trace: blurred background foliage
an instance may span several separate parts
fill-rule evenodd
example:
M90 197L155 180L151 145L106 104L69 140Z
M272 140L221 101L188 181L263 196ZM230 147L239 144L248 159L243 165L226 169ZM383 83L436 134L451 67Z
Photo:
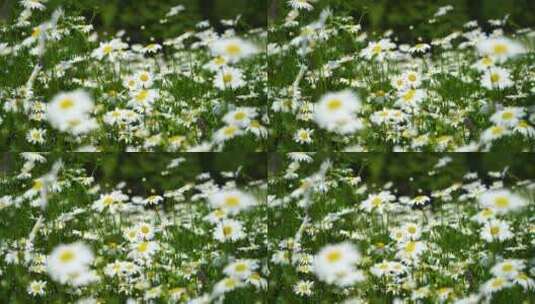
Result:
M484 29L488 29L487 19L502 19L506 14L510 14L510 25L516 28L531 27L535 26L535 1L531 0L437 0L433 1L425 0L318 0L314 4L316 14L303 12L301 17L311 21L317 18L323 8L330 7L335 15L346 15L353 16L355 20L359 20L365 31L381 33L390 29L394 30L396 36L405 42L411 42L421 37L433 38L445 36L455 30L468 21L475 20L484 25ZM270 0L269 9L269 22L275 22L285 17L289 10L286 0ZM437 22L433 23L428 22L441 6L451 5L455 8L445 16L437 18Z
M145 1L123 0L48 0L45 14L49 15L56 7L62 6L69 15L81 14L86 17L95 27L100 32L106 32L113 34L120 30L125 30L133 41L146 41L152 37L163 38L174 37L188 30L194 29L197 23L204 20L209 20L219 32L226 28L220 23L220 19L233 19L240 15L242 16L237 28L239 30L245 30L253 28L265 27L267 22L266 12L267 8L267 0L157 0ZM0 20L9 20L16 17L21 10L18 0L3 0L0 6ZM177 15L169 18L168 23L161 23L160 20L164 19L170 8L182 4L186 9Z
M463 180L463 176L470 172L475 172L485 183L497 180L489 176L487 172L501 172L507 168L508 176L513 182L526 179L535 179L535 169L533 165L534 155L527 153L495 153L319 153L312 157L316 160L312 165L304 167L300 172L307 172L299 176L305 177L318 171L320 163L327 159L331 159L336 169L347 168L352 169L356 177L359 172L362 179L369 185L374 184L379 187L389 182L394 182L394 187L404 195L417 195L417 189L437 190L445 188ZM272 153L269 157L269 176L283 174L286 167L287 157L280 153ZM444 157L452 158L450 162L440 169L434 166Z
M47 164L38 166L34 179L47 172L56 160L61 159L67 168L84 168L88 175L94 177L97 182L106 189L111 189L121 182L126 182L127 188L131 189L137 195L161 194L165 190L177 189L188 183L193 183L198 175L202 173L209 173L219 185L231 179L223 177L222 172L239 172L237 182L243 184L253 181L267 178L267 164L266 155L261 153L245 153L241 154L220 152L222 153L53 153L47 156ZM22 164L20 158L14 153L2 153L0 161L0 176L9 174L19 169ZM175 158L184 158L185 162L181 163L178 168L166 169L168 164Z

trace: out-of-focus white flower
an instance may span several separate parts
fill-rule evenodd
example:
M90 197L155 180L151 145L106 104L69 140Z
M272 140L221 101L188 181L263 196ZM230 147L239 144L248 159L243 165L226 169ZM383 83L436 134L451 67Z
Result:
M342 134L350 134L362 128L362 121L355 115L361 108L361 103L359 98L350 90L344 90L344 91L328 93L321 97L321 98L314 108L314 120L319 126L328 130Z
M210 47L213 54L217 56L222 56L226 58L232 62L236 62L244 58L250 57L258 52L257 47L252 43L236 37L234 38L224 38L214 41Z
M525 52L525 48L519 43L505 37L498 37L496 38L489 38L479 42L476 45L477 49L482 56L487 56L491 57L495 59L499 62L503 62L509 58L514 57Z
M88 246L81 242L78 242L70 244L57 246L47 258L46 264L48 272L52 279L63 284L67 284L78 285L75 280L79 280L89 272L89 265L93 262L94 258L92 251Z

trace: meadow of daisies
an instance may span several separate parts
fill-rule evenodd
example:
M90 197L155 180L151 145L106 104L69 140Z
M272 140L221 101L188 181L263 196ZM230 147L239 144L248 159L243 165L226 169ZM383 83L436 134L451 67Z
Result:
M216 172L192 171L188 163L194 161L195 155L180 154L162 155L160 174L144 174L134 185L132 180L101 180L101 158L116 157L112 155L41 154L23 153L9 155L9 170L4 171L0 183L0 278L0 298L2 303L242 303L240 299L248 298L247 303L264 303L268 271L266 260L267 224L266 198L267 184L265 176L259 179L249 176L252 168L238 166L230 171ZM167 187L152 187L159 177L168 180ZM133 157L134 165L144 154Z
M531 159L529 155L516 157L516 169L505 161L493 171L471 171L459 163L462 157L454 155L398 155L333 153L325 155L295 152L278 156L277 168L269 180L269 248L270 274L268 294L269 303L510 303L533 303L535 299L535 200L535 180L519 177L518 166ZM390 163L402 161L413 166L399 166L399 172L378 165L386 160ZM482 160L480 155L472 158L473 162Z
M130 42L129 33L123 30L107 34L96 31L90 21L61 7L51 10L45 0L22 0L17 2L18 15L9 22L0 24L0 64L2 71L0 78L0 146L13 151L210 151L233 150L246 146L248 151L265 150L267 130L266 83L267 78L265 54L266 32L264 28L247 28L247 22L238 16L231 20L220 20L225 28L224 32L217 32L208 21L199 20L196 26L174 37L157 37L141 43ZM172 28L182 21L181 13L190 9L179 3L161 17L160 23ZM151 25L138 24L143 28Z
M364 9L360 11L350 5L329 7L330 1L291 0L283 5L285 14L270 21L268 32L269 92L271 127L270 146L280 151L479 151L500 150L533 151L535 146L534 79L535 54L533 50L535 33L533 28L518 27L505 10L499 20L489 20L483 23L472 21L450 25L448 33L440 34L432 32L412 39L398 39L396 29L379 32L368 31L360 25L369 13ZM458 8L448 5L439 8L427 18L425 24L414 24L410 29L422 26L442 27L449 14Z

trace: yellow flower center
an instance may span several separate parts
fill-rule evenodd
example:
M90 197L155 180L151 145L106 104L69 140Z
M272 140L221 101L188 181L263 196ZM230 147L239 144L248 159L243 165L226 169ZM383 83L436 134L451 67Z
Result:
M335 111L341 108L342 106L342 101L339 99L332 99L327 102L327 108L331 111Z
M138 252L143 253L144 253L148 250L149 246L149 243L147 242L144 242L140 243L137 247Z
M507 53L508 49L507 45L503 44L499 43L501 44L496 44L493 49L494 53L498 55L502 55Z
M237 265L236 264L235 270L238 272L243 272L247 270L247 265L243 264L245 263L241 263Z
M412 74L411 73L408 77L408 79L412 82L416 81L417 79L416 75Z
M70 108L74 107L74 100L70 98L65 98L59 102L59 105L60 109L65 110L72 109Z
M227 278L226 280L225 278L225 284L224 282L225 287L230 288L228 289L233 288L236 286L236 282L235 280L231 278Z
M412 101L415 95L416 91L411 89L412 90L408 90L403 96L403 100L406 102L408 102Z
M109 206L114 203L114 199L110 196L106 196L103 200L103 204L106 206Z
M62 263L68 263L74 260L75 258L75 253L71 250L65 250L60 254L59 259Z
M235 112L234 118L237 120L242 120L246 118L246 114L243 112L237 112L236 114Z
M511 120L514 116L515 115L511 112L504 112L502 115L502 119L507 120Z
M233 78L232 74L228 73L225 73L223 76L223 81L226 85L227 84L231 82Z
M503 128L499 126L495 126L491 128L491 133L494 135L499 135L503 133Z
M223 229L223 234L226 238L227 237L232 234L233 230L231 226L224 226Z
M103 53L106 55L110 54L113 50L113 47L110 45L105 45L103 48Z
M490 79L493 84L499 82L500 80L500 75L496 73L492 73L490 77Z
M507 272L511 272L513 269L513 265L509 263L505 264L502 267L502 271Z
M230 43L232 44L227 45L226 50L226 52L230 55L234 56L238 55L241 51L241 50L240 46L234 43Z
M410 253L409 254L414 252L416 248L416 243L412 241L411 241L407 243L404 249L406 253Z
M335 263L341 260L342 258L342 256L341 252L337 250L333 250L327 254L326 258L329 263Z
M148 74L141 74L140 76L140 80L144 82L148 81L149 79L149 78Z
M147 226L142 226L141 228L141 232L144 234L148 234L150 232L150 228Z
M32 189L37 190L38 190L42 189L43 185L43 182L41 180L37 179L38 180L34 180L33 184Z
M528 123L525 121L523 120L519 122L518 125L519 128L525 128L529 127Z
M236 196L228 196L225 200L225 206L230 207L237 207L239 205L240 201L238 197Z
M382 203L382 199L379 197L374 197L371 202L372 206L375 207L379 207Z
M497 279L494 279L491 285L494 288L498 288L502 286L504 282L503 283L503 279L499 278L495 278Z
M221 65L225 64L225 59L223 57L219 56L214 59L214 63L217 65Z
M378 54L382 51L382 47L379 45L375 45L372 49L372 53L374 54Z
M495 199L495 206L497 206L499 208L505 208L509 206L509 201L507 197L500 196Z
M415 234L417 230L416 231L416 227L412 226L411 225L408 229L408 232L412 234Z
M40 35L41 31L41 28L40 27L36 27L34 28L33 29L31 35L32 37L36 38Z
M485 217L489 217L493 215L493 213L491 209L485 209L482 211L482 215Z
M237 128L233 126L230 126L225 128L223 133L224 133L225 136L229 136L229 137L234 135L236 133L237 129Z
M143 102L146 98L147 100L148 94L149 96L149 91L147 90L141 90L135 97L136 101L141 102Z
M492 65L492 60L488 57L484 57L482 60L482 64L486 66L488 66Z
M498 235L500 231L500 227L498 226L493 226L490 228L490 232L492 236L494 236Z

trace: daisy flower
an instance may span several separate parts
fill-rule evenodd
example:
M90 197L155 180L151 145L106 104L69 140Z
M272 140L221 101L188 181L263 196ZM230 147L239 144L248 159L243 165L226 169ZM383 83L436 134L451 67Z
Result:
M259 266L255 260L247 259L241 259L243 260L238 260L228 265L223 269L223 273L230 277L235 278L239 280L244 280L253 274L253 271Z
M78 242L70 244L56 246L47 258L46 265L47 270L52 279L61 283L65 284L89 271L89 265L93 263L94 257L92 251L88 246L81 242Z
M409 49L409 52L412 54L418 53L422 54L425 53L431 49L431 47L429 44L423 43L418 43Z
M490 271L494 276L509 279L511 279L517 276L523 270L525 266L524 261L517 259L507 259L492 267Z
M215 239L221 242L234 241L239 240L245 237L243 226L238 220L225 219L219 223L215 228L213 235Z
M373 41L369 42L367 47L361 51L360 55L365 58L369 60L375 57L379 61L383 61L396 46L395 44L390 41L390 39L382 39L377 42Z
M299 10L303 9L304 10L310 11L313 10L313 6L309 3L309 0L289 0L288 3L292 9Z
M391 194L387 191L383 191L377 194L369 194L367 199L362 202L360 208L366 211L367 212L372 212L372 210L382 213L383 212L385 208L385 204L395 200L395 196Z
M344 91L328 93L321 97L321 98L314 108L313 118L320 127L342 134L350 134L362 128L362 122L355 115L361 108L361 103L359 98L350 90L344 90Z
M488 208L492 209L499 214L503 214L520 209L526 205L526 201L521 197L513 193L508 190L489 190L481 195L479 198L480 205L484 208Z
M27 291L30 295L34 296L39 295L44 295L45 293L46 281L37 280L33 280L35 281L30 282L29 287L28 285Z
M131 99L127 104L135 109L143 110L150 108L154 102L156 100L160 97L157 89L141 89L137 90L131 92L130 95Z
M483 131L483 132L481 136L481 141L484 142L488 143L507 135L509 135L510 132L504 127L503 126L495 125Z
M143 48L141 51L143 54L153 54L157 52L162 49L162 46L159 44L155 43L151 43L144 47Z
M156 205L162 202L164 199L162 196L158 195L151 195L142 201L142 204L147 205Z
M106 56L110 61L114 61L122 51L128 47L128 44L124 43L119 39L114 39L108 42L101 42L98 48L92 52L92 56L101 61Z
M521 134L528 137L533 138L535 137L535 128L534 128L528 124L525 120L520 120L516 126L515 125L513 131Z
M314 284L314 282L312 281L304 280L300 280L294 285L293 289L295 293L296 294L300 296L310 296L312 293L312 288Z
M47 0L21 0L21 3L24 8L34 10L42 10L46 9L46 7L43 3L47 2L45 1Z
M402 76L407 84L412 87L415 88L421 85L421 77L419 73L415 71L408 71L404 73L403 74Z
M216 73L214 80L214 86L221 90L232 89L236 89L245 86L246 82L244 80L244 76L241 70L236 68L230 67L225 67Z
M75 90L77 91L65 92L60 93L55 96L47 107L47 118L54 127L62 131L72 131L72 128L77 126L89 119L88 114L93 111L94 105L93 100L86 91L82 90Z
M243 134L243 131L238 127L234 125L228 125L216 131L214 135L214 141L219 143L224 142L235 137Z
M227 113L223 118L224 122L230 125L235 125L241 127L246 127L251 124L251 120L257 116L257 109L252 107L240 107L236 109Z
M352 279L357 277L353 274L358 272L354 268L356 263L360 261L360 254L354 245L348 242L325 246L314 256L312 266L313 271L319 279L330 284L339 284L344 285L353 281Z
M510 78L510 74L508 70L498 67L493 67L487 70L486 70L481 79L481 85L486 88L490 90L495 89L504 89L513 86L513 82Z
M298 143L303 144L307 144L312 142L313 141L311 137L313 132L313 130L308 128L302 128L298 130L297 131L294 135L294 140Z
M208 200L211 206L215 209L220 209L227 213L232 214L237 214L242 211L250 208L256 204L256 199L251 195L241 191L237 190L224 190L222 191L217 191L209 196Z
M237 288L242 286L244 284L239 280L231 277L227 277L216 283L213 290L214 294L219 295L221 295L225 293L233 290Z
M101 194L99 199L93 203L92 208L98 211L98 212L102 212L107 207L110 213L115 213L123 207L123 202L129 199L129 197L120 191L115 191L105 194Z
M409 109L418 108L419 104L427 97L425 90L419 89L415 89L411 88L404 91L399 92L398 97L399 97L395 104L397 106L402 108L403 109Z
M481 238L488 242L501 241L511 239L514 235L510 230L509 224L505 221L493 219L485 224L480 233Z
M427 249L427 247L424 242L420 241L407 241L409 242L400 243L398 246L398 250L399 250L396 255L398 257L402 259L410 260L414 260L418 259L421 254Z
M31 129L27 132L26 137L27 141L33 144L41 144L45 143L45 138L46 130L44 129L38 128L35 128Z
M521 118L525 115L525 109L521 107L507 107L502 110L496 112L490 117L490 121L497 125L509 127L513 127L519 123Z
M496 277L491 279L484 283L481 289L482 292L486 294L491 294L503 289L511 286L511 283L504 278L500 277Z
M135 82L140 85L144 88L148 88L152 86L154 76L148 71L138 71L134 77L137 81Z
M250 57L258 52L257 47L252 43L239 38L224 38L214 41L210 47L213 55L218 56L222 56L226 58L231 62L236 62L244 58Z
M140 241L142 242L132 243L131 246L131 250L128 255L128 257L141 261L150 259L159 249L160 248L159 244L155 241Z
M488 38L481 41L476 44L476 47L479 53L483 56L487 56L491 57L495 59L499 62L502 62L508 59L516 56L525 52L525 48L521 44L510 39L505 37L498 37L496 38Z

